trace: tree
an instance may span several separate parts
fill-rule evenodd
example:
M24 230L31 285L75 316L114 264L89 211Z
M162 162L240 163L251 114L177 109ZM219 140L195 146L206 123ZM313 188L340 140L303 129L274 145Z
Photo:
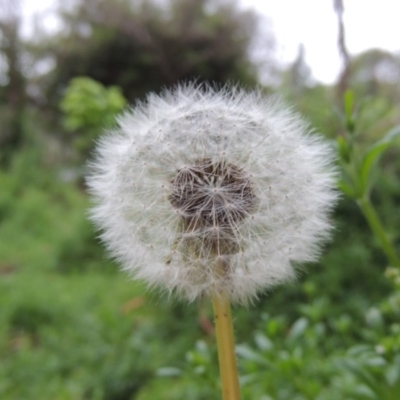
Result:
M282 75L283 78L282 87L283 92L293 101L300 100L305 90L314 85L314 83L310 67L307 64L305 58L305 50L303 45L299 45L298 50L298 54L296 58L293 62Z
M116 85L122 88L129 101L142 97L148 90L157 91L164 86L170 86L178 81L185 80L211 81L219 83L230 81L239 81L247 85L254 85L257 81L257 72L255 67L249 60L248 54L252 39L257 31L257 19L255 14L238 10L234 1L222 0L215 1L205 0L171 0L160 4L154 1L122 0L78 0L73 7L61 6L60 16L62 20L63 28L59 34L41 42L41 56L54 56L55 68L42 80L51 99L58 99L62 94L70 79L77 76L88 76L105 85Z
M0 5L0 56L2 56L5 67L4 85L0 102L0 113L2 117L2 128L0 132L0 145L2 150L0 154L0 161L3 165L8 163L9 157L13 150L21 146L23 139L23 117L26 99L25 92L25 79L22 72L21 61L21 42L19 36L19 30L21 19L20 2L16 0L1 0Z
M378 95L386 97L392 102L396 103L400 102L400 87L398 83L400 80L400 57L386 51L377 49L371 49L353 58L351 62L351 74L350 79L353 86L357 88L360 96L373 95Z

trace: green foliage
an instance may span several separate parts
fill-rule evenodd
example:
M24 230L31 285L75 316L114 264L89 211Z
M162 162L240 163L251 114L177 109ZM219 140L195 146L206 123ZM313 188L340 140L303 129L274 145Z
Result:
M56 68L38 80L44 90L17 121L24 127L24 141L15 153L9 152L8 170L0 170L0 398L7 400L32 399L55 400L158 400L216 400L220 398L219 378L215 340L210 329L202 329L205 318L210 326L213 315L207 305L189 305L155 294L120 273L105 252L86 216L89 204L71 146L73 140L84 154L104 127L113 125L115 116L126 105L122 92L131 100L181 79L237 81L250 85L256 83L255 70L247 55L255 25L254 16L235 9L234 2L219 2L174 0L164 10L152 2L90 0L76 2L76 7L63 12L64 31L29 48L38 60L54 57ZM238 353L244 400L306 400L367 399L392 400L400 398L400 268L388 268L380 237L372 234L359 208L362 198L373 204L372 220L379 222L392 248L399 244L400 213L399 161L397 148L392 146L399 131L398 113L400 98L398 86L379 77L381 66L397 72L398 57L370 51L354 60L352 81L355 90L346 94L342 118L335 113L333 88L319 84L313 85L301 54L283 80L282 91L290 103L303 113L317 130L336 140L343 174L341 189L351 197L342 199L335 213L336 230L320 264L308 266L309 273L300 273L296 284L279 287L248 309L234 309ZM0 134L10 139L8 125L13 118L4 93L0 113L6 125ZM61 107L65 117L62 125L51 109L65 92Z
M176 399L211 400L220 398L217 357L214 338L199 328L197 308L165 299L149 293L143 286L129 280L108 261L86 218L87 201L85 193L76 184L63 181L63 167L49 169L41 164L42 157L31 150L19 155L8 172L1 172L0 211L0 300L3 311L0 315L0 397L9 400L24 398L55 399ZM382 257L360 214L351 202L342 202L337 212L337 234L320 267L315 267L296 284L279 288L250 309L234 309L238 343L238 352L244 399L369 399L396 399L399 394L398 366L400 349L400 292L396 283L400 280L397 273L388 271L396 290L392 291L382 272ZM378 179L376 202L392 229L400 223L392 214L400 195L395 177L388 174Z
M393 145L400 134L400 127L398 126L392 129L380 140L374 143L365 149L359 147L356 140L358 137L357 129L359 125L354 103L354 95L350 90L345 94L344 103L344 109L347 133L345 136L340 136L337 140L337 147L342 173L342 178L339 182L339 188L348 196L356 201L368 222L372 231L380 242L383 250L392 266L400 268L400 259L393 244L388 236L382 223L370 199L374 176L376 171L377 163L383 153Z
M361 199L365 197L369 197L372 186L373 172L381 155L395 143L397 138L400 134L400 127L398 126L392 129L380 140L361 151L355 148L355 142L357 133L355 132L357 121L353 113L354 105L354 93L349 91L345 97L345 113L346 127L348 132L348 136L340 136L337 138L338 152L343 168L343 180L339 183L344 193L357 200Z
M73 79L70 84L61 103L61 109L66 114L65 121L65 128L69 131L74 131L82 129L87 130L97 130L109 127L114 123L115 117L126 105L126 100L122 95L121 91L117 86L106 88L98 82L86 77L79 77Z
M55 270L67 272L73 270L79 271L90 269L105 257L104 251L94 237L93 227L87 219L85 211L89 204L85 196L79 191L73 190L60 179L64 171L60 169L45 173L32 152L28 151L19 155L14 161L12 169L7 172L0 171L1 188L0 193L0 258L1 262L14 268L29 268L41 270Z
M64 124L66 130L74 133L81 132L75 143L79 151L86 151L92 147L94 141L104 129L112 127L115 123L115 118L117 114L121 112L127 103L121 92L120 88L114 86L106 88L98 82L86 77L79 77L71 80L71 81L60 104L61 110L65 113Z
M298 308L298 318L292 321L283 315L272 316L263 312L250 341L237 346L241 376L243 400L256 398L280 400L293 399L314 399L323 400L346 399L373 399L386 400L397 399L400 394L400 378L399 369L400 355L398 347L394 347L392 343L399 343L400 333L398 322L400 303L390 300L360 312L360 322L356 322L346 313L332 319L331 311L332 305L327 297L317 297L309 304L301 304ZM219 389L214 385L215 373L209 361L215 356L213 347L204 342L199 342L194 350L188 353L188 369L179 372L179 376L192 377L200 387L214 388L207 398L218 399ZM400 292L396 292L394 296L398 298ZM361 339L364 344L357 344ZM178 375L174 369L174 376Z
M130 283L123 279L114 279L111 284L107 275L95 274L62 276L27 272L16 274L11 274L1 280L0 298L6 313L1 316L1 331L0 340L2 355L2 363L0 367L0 392L1 398L15 399L19 398L68 399L90 398L97 399L115 399L134 394L152 375L153 352L157 353L159 349L154 341L150 347L146 341L152 338L149 322L145 317L142 322L134 322L133 318L149 309L131 313L122 312L123 303L136 296L141 296L143 289ZM136 334L132 337L132 330L135 326ZM140 363L135 362L132 358L141 359ZM92 374L93 369L97 370L96 374Z

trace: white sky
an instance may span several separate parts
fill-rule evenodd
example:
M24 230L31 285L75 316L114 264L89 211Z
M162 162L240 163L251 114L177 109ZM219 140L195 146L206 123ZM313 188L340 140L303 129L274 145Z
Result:
M337 20L333 8L333 0L238 0L239 4L246 8L252 8L264 15L268 16L272 24L277 43L277 55L283 64L294 60L297 54L299 45L304 44L306 61L310 67L315 78L321 82L331 83L335 80L340 70L340 60L337 48ZM376 47L400 53L400 0L344 0L344 18L346 33L346 43L351 54L357 54L367 49ZM52 17L51 9L54 5L54 0L23 0L23 11L27 21L35 14L42 13L41 23L51 29L56 28L58 22ZM29 34L29 24L25 23L25 34Z
M333 0L239 0L244 6L253 8L270 18L272 23L277 42L277 55L282 62L293 61L298 53L298 46L304 43L306 63L311 67L314 77L318 80L328 83L334 82L340 70L341 64L337 44L337 18L333 8ZM371 48L380 48L400 53L400 0L343 0L344 6L344 18L346 42L350 54L355 55Z

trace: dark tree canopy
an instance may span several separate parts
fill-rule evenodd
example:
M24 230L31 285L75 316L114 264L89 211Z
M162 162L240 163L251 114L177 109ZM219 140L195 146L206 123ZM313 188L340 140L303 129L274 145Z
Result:
M48 54L55 59L55 67L45 79L49 97L55 99L62 93L71 78L86 75L106 85L119 85L123 90L125 95L130 101L143 95L150 90L158 91L162 86L169 86L181 80L213 81L219 83L230 81L239 81L247 85L254 85L257 81L255 66L249 60L248 54L253 38L257 31L257 19L255 14L237 9L234 1L184 0L172 0L158 4L154 1L119 0L78 0L72 8L60 8L64 28L58 35L41 44Z
M18 0L12 1L1 0L0 3L0 60L1 66L4 71L0 79L0 118L2 125L0 132L0 165L4 165L8 164L11 152L22 146L24 138L23 131L23 121L26 99L25 92L26 82L22 71L21 60L21 44L19 38L19 31L21 23L21 14L20 3Z

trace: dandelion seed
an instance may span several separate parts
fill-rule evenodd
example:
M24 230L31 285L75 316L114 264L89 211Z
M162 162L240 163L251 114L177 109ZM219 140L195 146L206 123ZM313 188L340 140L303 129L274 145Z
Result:
M209 88L187 85L178 87L159 96L152 94L143 102L119 118L119 128L102 138L97 147L96 160L92 163L88 183L96 202L91 217L102 231L102 238L112 253L133 276L159 288L176 293L190 301L202 296L225 295L234 303L247 303L263 291L295 276L294 264L316 260L321 244L328 238L331 227L328 214L337 200L334 189L335 174L332 164L333 154L328 145L318 136L311 133L307 124L301 117L258 92L250 93L229 86L219 91Z

